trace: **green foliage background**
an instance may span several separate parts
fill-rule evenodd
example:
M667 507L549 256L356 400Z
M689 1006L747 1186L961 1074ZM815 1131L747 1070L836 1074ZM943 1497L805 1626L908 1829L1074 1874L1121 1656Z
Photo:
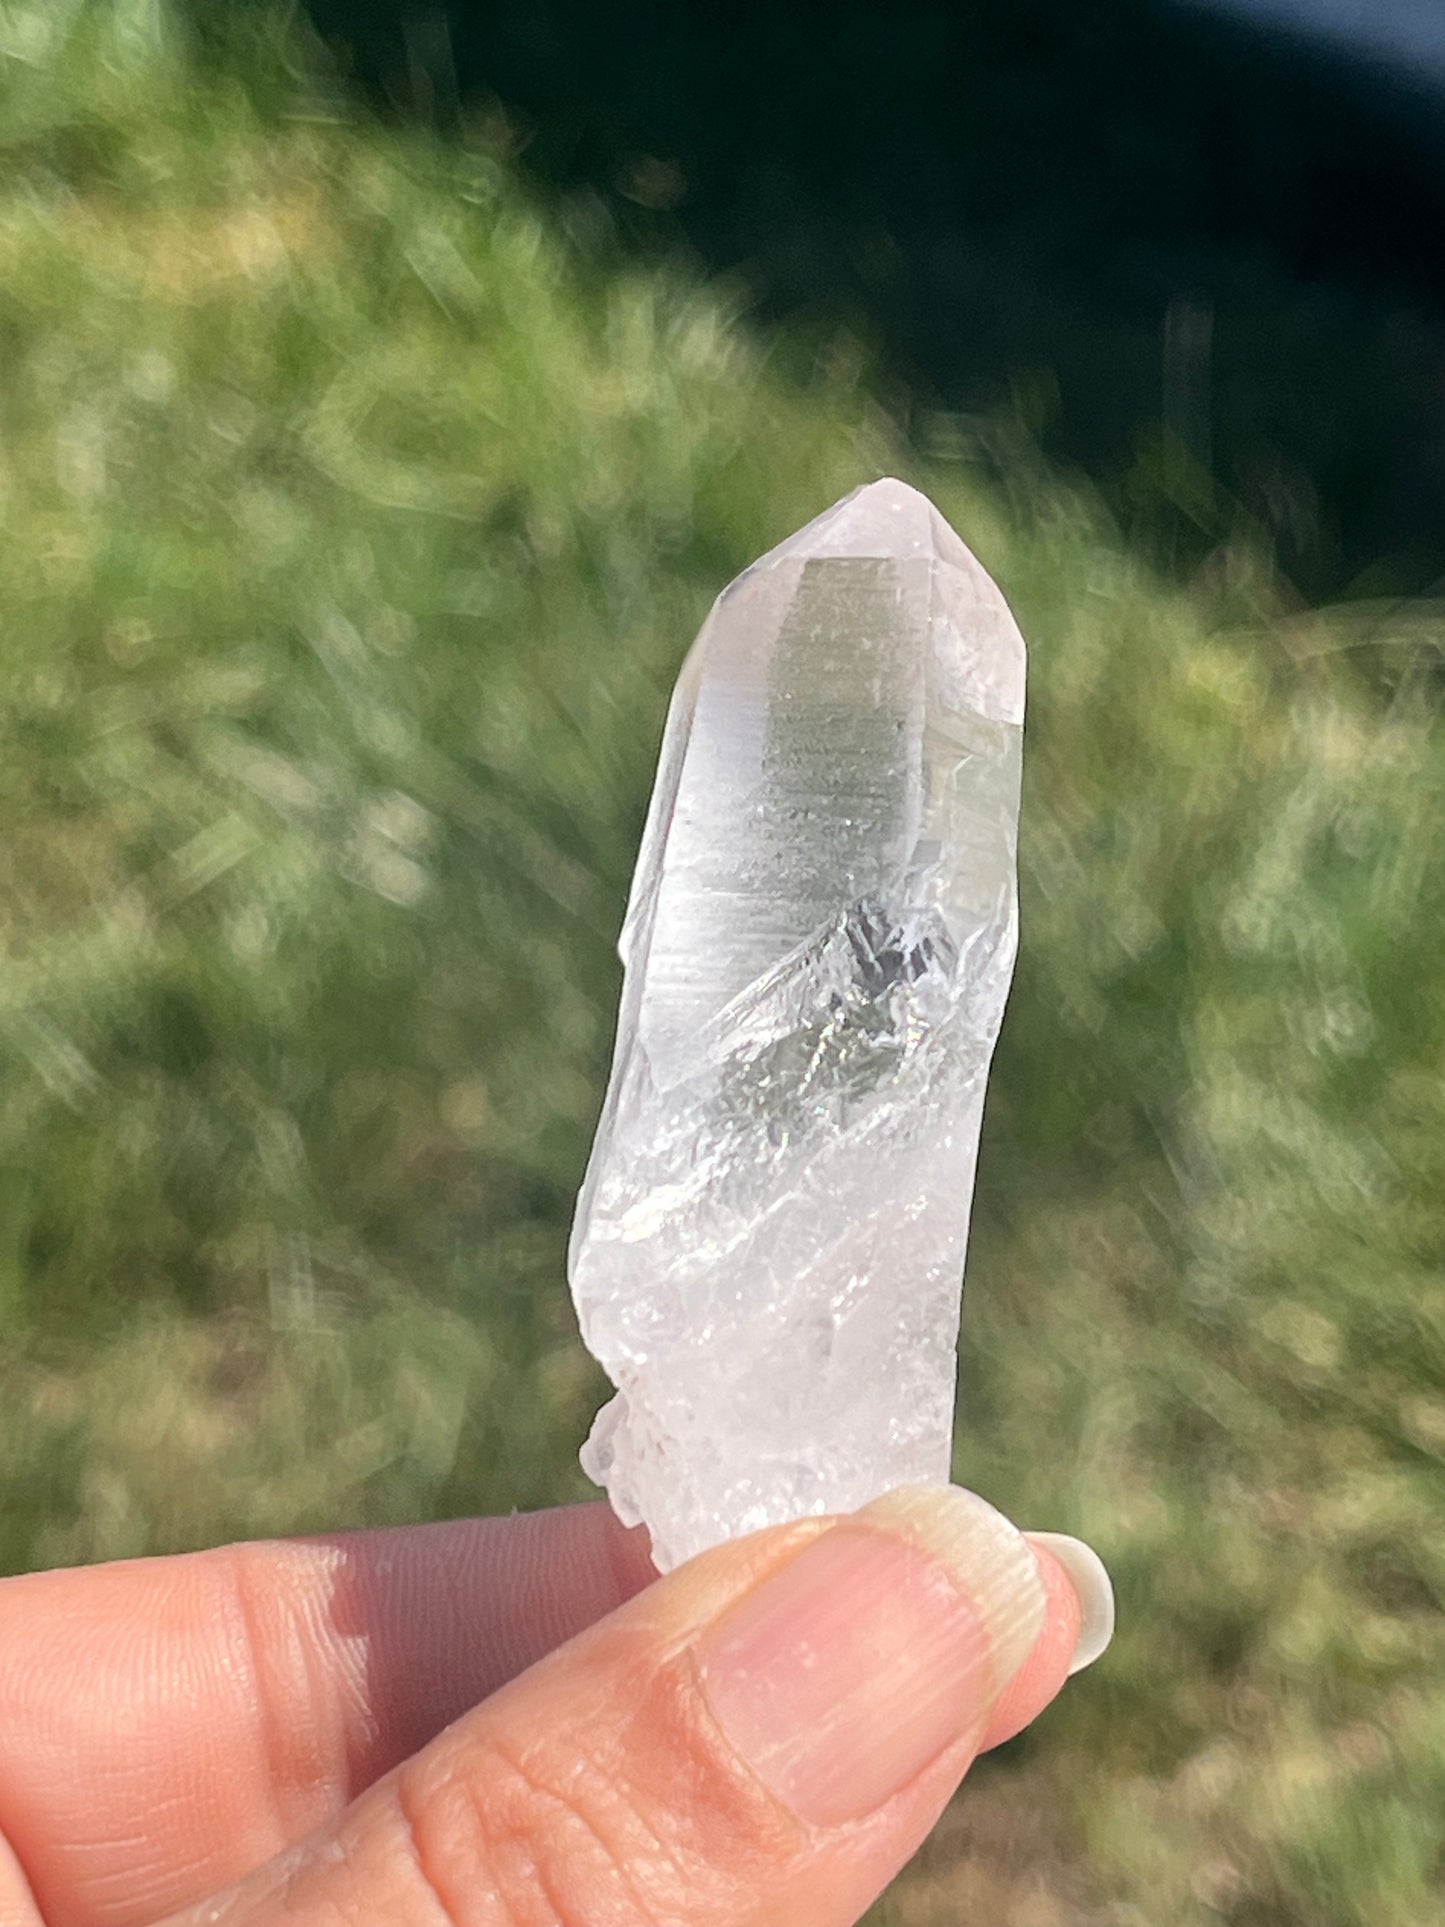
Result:
M1441 1919L1445 1393L1445 874L1438 612L1298 609L1228 526L1189 585L1151 575L1088 494L1045 469L1019 435L927 434L927 461L900 443L841 341L805 376L685 275L580 261L495 157L370 124L331 90L305 42L264 14L201 69L162 0L7 0L0 31L0 1562L11 1568L581 1496L573 1450L601 1388L573 1338L561 1259L605 1066L617 983L612 949L670 678L713 592L738 566L861 478L900 469L932 492L1003 583L1034 646L1023 855L1025 949L990 1100L966 1322L958 1471L1028 1523L1085 1532L1117 1575L1122 1627L1110 1657L976 1781L881 1920L1413 1927Z

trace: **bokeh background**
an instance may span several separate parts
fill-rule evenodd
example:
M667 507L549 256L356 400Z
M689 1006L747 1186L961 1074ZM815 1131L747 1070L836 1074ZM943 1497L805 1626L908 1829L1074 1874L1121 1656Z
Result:
M1022 865L1024 950L990 1096L964 1326L958 1472L1029 1524L1083 1532L1109 1559L1121 1598L1117 1645L1030 1733L988 1763L876 1919L893 1927L1426 1927L1445 1918L1445 1532L1445 750L1440 733L1445 545L1445 48L1431 7L961 0L956 4L540 4L184 6L181 0L3 0L0 42L0 1561L9 1570L287 1533L582 1497L574 1451L602 1387L575 1340L562 1271L567 1225L605 1075L618 977L613 948L671 677L713 593L737 568L859 480L899 471L931 492L1005 586L1033 647Z

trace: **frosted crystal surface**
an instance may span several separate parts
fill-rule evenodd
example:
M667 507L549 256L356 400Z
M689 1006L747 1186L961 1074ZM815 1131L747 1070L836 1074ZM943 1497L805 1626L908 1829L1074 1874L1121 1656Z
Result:
M1017 943L1016 852L1025 666L1024 643L998 589L929 500L900 481L883 479L850 495L745 571L716 601L678 678L620 945L625 977L611 1079L574 1225L569 1274L584 1338L618 1389L597 1418L581 1458L626 1523L646 1522L663 1569L722 1539L798 1516L853 1508L897 1484L949 1477L960 1288L987 1071L1001 1019Z

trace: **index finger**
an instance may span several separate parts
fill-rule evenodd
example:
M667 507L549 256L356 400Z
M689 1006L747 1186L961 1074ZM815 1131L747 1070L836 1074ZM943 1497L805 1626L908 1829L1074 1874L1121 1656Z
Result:
M272 1543L0 1581L0 1835L9 1839L48 1927L129 1927L172 1911L231 1882L319 1825L468 1708L643 1587L654 1576L644 1535L624 1531L604 1504L546 1513Z

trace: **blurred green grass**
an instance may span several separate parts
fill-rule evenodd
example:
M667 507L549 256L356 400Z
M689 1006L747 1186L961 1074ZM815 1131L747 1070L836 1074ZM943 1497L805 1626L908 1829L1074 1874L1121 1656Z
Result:
M601 1387L572 1335L562 1248L605 1068L618 974L612 952L670 678L712 594L737 567L858 480L900 467L932 492L1002 581L1034 646L1023 852L1024 952L990 1100L965 1326L959 1472L1030 1523L1086 1532L1116 1572L1122 1631L1110 1658L976 1782L880 1920L1416 1927L1442 1919L1445 1369L1445 875L1438 612L1300 609L1228 526L1196 581L1166 584L1128 553L1097 504L1028 457L941 431L910 456L840 350L803 379L688 278L581 261L492 156L367 123L279 19L254 15L202 69L161 0L10 0L0 11L0 1559L11 1568L581 1496L574 1450Z

